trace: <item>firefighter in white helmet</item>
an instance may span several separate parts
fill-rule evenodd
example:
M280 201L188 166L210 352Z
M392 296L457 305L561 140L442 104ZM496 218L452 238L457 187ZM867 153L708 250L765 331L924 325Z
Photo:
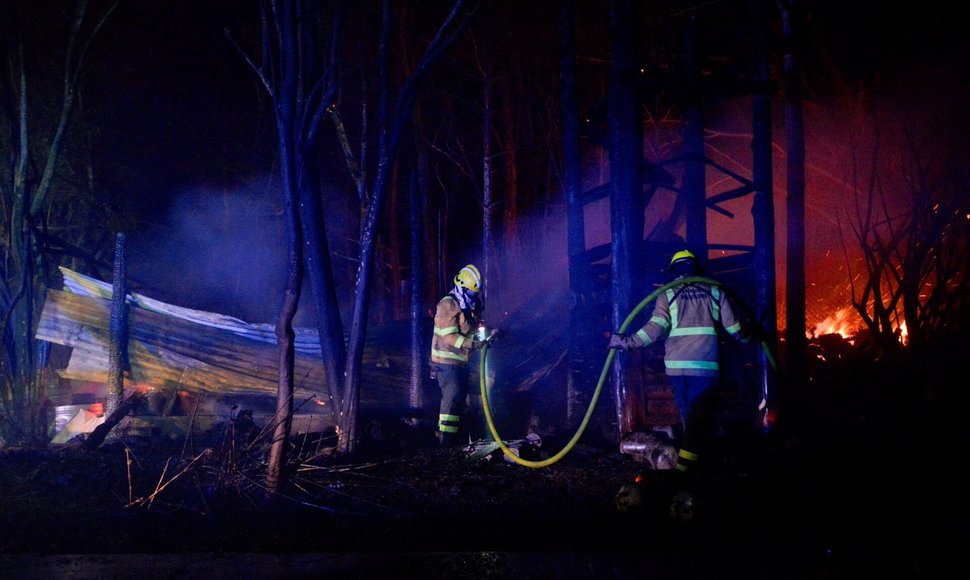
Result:
M466 400L469 390L469 371L468 364L471 351L479 346L476 335L481 318L483 306L480 296L482 285L481 275L476 265L468 264L461 269L455 277L453 289L438 302L435 313L430 362L432 377L436 379L441 390L438 426L438 440L443 445L451 445L459 442L459 433L468 430L461 425L461 419L466 409Z
M740 342L749 342L749 326L737 316L726 293L716 285L696 281L669 288L657 298L650 320L635 333L629 336L612 334L608 347L626 350L643 347L665 339L665 369L679 410L681 429L677 468L681 472L688 472L700 459L704 441L714 419L716 390L719 374L719 347L718 326ZM680 250L672 256L668 270L674 280L702 275L695 255L688 250Z

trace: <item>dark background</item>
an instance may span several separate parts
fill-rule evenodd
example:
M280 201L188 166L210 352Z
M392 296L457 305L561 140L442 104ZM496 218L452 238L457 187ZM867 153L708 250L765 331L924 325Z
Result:
M77 115L90 154L97 194L92 210L92 226L103 230L100 252L104 255L116 230L130 233L133 278L146 294L171 302L263 321L275 316L282 231L280 200L275 183L276 145L271 103L258 79L225 32L252 58L257 56L258 4L253 2L151 1L121 2L90 45L81 85ZM849 115L864 105L878 111L883 150L891 150L905 135L949 145L956 155L965 152L967 65L966 40L948 3L888 8L880 2L815 2L810 5L804 53L807 142L807 242L809 277L809 328L847 304L848 285L839 222L852 172L849 161L864 154L861 140L848 142L846 129L856 122ZM464 125L441 128L473 150L479 147L480 116L468 99L478 98L478 82L469 57L473 39L496 38L503 74L524 76L533 99L518 102L524 109L551 101L558 89L555 73L556 2L489 2L479 8L469 34L459 40L440 63L425 90L455 104ZM27 48L36 73L31 95L38 126L56 99L61 42L69 8L59 1L30 3ZM326 126L323 163L331 189L325 193L339 283L349 289L355 270L357 203L330 126ZM608 2L578 2L577 35L578 85L580 110L591 111L604 98L609 59ZM454 267L475 258L481 208L473 187L444 155L435 159L437 170L453 176L437 184L450 192ZM735 57L734 67L745 67L747 2L716 2L703 5L702 50ZM646 7L640 43L655 55L678 50L681 31L668 23L693 3L668 2ZM348 44L365 65L376 42L375 6L357 3L349 13ZM745 98L713 103L707 121L716 135L749 134ZM784 155L780 100L775 106L776 178L779 280L784 280ZM524 191L525 230L539 231L538 221L560 202L557 192ZM412 27L417 40L440 13L443 3L411 2L400 6L419 25ZM744 166L748 144L743 138L710 143ZM711 218L712 235L744 236L747 227ZM596 185L601 159L587 159L587 186ZM340 103L351 123L357 113L349 88ZM772 49L777 60L779 21L771 9ZM549 272L560 270L561 256L539 257ZM545 153L522 153L522 173ZM588 240L601 239L591 221ZM537 141L543 128L531 127Z

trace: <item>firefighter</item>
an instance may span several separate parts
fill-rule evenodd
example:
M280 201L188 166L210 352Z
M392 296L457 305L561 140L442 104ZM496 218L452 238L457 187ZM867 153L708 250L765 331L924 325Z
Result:
M441 393L438 426L438 439L441 445L453 445L459 441L459 433L467 430L462 428L461 419L466 409L466 400L469 390L469 358L472 350L480 346L476 336L483 308L480 293L482 286L481 274L475 265L467 264L455 276L453 289L438 302L434 318L434 328L431 350L431 375L437 380Z
M703 450L702 446L714 419L716 389L719 376L719 347L718 326L739 342L750 342L748 326L736 314L725 292L716 285L694 281L669 288L657 298L650 320L634 334L627 336L617 333L610 336L609 347L624 350L644 347L665 339L665 368L679 412L681 425L681 437L676 469L684 474L697 464ZM674 280L702 275L696 256L688 250L680 250L672 256L667 270Z

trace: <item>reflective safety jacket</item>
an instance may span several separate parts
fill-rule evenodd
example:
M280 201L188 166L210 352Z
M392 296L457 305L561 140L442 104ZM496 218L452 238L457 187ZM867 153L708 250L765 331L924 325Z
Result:
M442 298L437 305L434 320L434 332L431 348L431 364L462 365L467 364L474 339L474 334L477 329L478 320L473 312L469 311L468 315L461 309L457 300L449 294Z
M691 283L670 288L657 298L650 320L631 337L634 346L645 346L665 338L665 366L667 375L710 376L719 376L719 349L718 326L722 327L728 334L743 343L749 340L742 331L742 324L735 314L725 293L717 286L701 283Z

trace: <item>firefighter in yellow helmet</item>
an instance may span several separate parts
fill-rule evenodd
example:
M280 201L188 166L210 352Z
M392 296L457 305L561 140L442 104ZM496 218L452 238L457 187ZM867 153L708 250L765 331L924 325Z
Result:
M438 440L443 445L451 445L460 441L459 433L467 430L462 428L461 419L466 409L466 400L469 390L469 371L468 364L471 351L479 346L476 336L483 308L481 299L482 277L477 267L471 263L461 269L455 277L453 289L438 302L435 313L430 362L432 377L436 378L441 391L438 426Z
M629 336L615 334L610 337L609 347L625 350L644 347L665 339L665 368L679 411L681 426L677 470L686 473L700 459L707 433L714 419L716 389L719 376L719 327L729 335L742 342L749 342L749 326L736 315L731 303L724 291L716 285L696 281L669 288L657 298L650 320L635 333ZM668 271L674 280L703 275L696 256L688 250L681 250L672 255Z

